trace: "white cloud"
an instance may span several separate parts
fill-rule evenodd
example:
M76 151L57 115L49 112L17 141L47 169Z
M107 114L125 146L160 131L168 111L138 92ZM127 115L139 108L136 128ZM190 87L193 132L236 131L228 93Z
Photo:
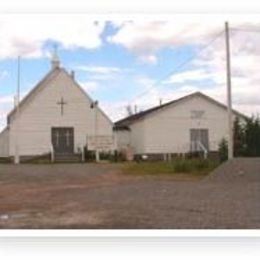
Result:
M11 95L0 96L0 132L6 125L6 117L8 113L12 108L14 103L14 97Z
M14 97L11 95L8 95L0 97L0 103L1 105L5 104L9 104L9 103L14 101Z
M260 37L259 33L251 33L239 31L231 31L231 37L230 41L231 49L231 55L232 93L234 106L242 112L251 114L252 113L260 112L259 108L260 106L260 98L259 100L260 86L259 61L260 55ZM206 91L214 97L220 98L222 101L226 102L226 57L224 39L220 39L193 63L198 66L203 66L204 69L211 72L211 77L217 85L217 88L209 89Z
M106 66L90 66L83 65L79 66L76 66L75 69L76 70L82 71L88 73L88 78L92 81L106 80L113 79L117 77L123 72L128 71L128 69L123 69L118 67Z
M113 35L108 37L108 41L115 44L119 44L136 54L139 59L145 61L149 60L149 56L153 63L156 59L155 53L159 50L166 47L173 48L186 45L191 46L202 46L206 44L224 29L224 20L220 17L210 17L202 16L198 19L194 20L190 19L183 19L177 16L169 21L152 21L146 20L128 21L120 23L118 21L114 24L118 27L118 31ZM231 26L234 27L257 29L260 24L259 18L247 16L230 16L228 20L231 20ZM257 49L260 53L260 47L244 40L245 45L244 46L245 49ZM243 37L247 39L248 35ZM225 45L222 40L222 45Z
M249 115L253 113L255 114L260 112L260 100L259 96L260 90L260 76L259 71L260 47L260 34L231 30L231 37L230 41L231 45L231 60L232 82L232 94L234 107L244 113ZM192 68L188 67L184 72L175 73L163 82L164 83L172 84L173 88L177 84L181 84L182 88L178 88L178 92L182 94L187 94L199 90L225 104L226 102L226 59L224 35L222 36L212 45L204 51L190 64ZM203 88L199 88L201 82L210 79L213 84L206 86L203 83ZM170 92L168 93L164 92L165 96L172 97ZM192 86L191 81L196 81ZM162 95L163 91L159 93Z
M99 86L99 84L95 81L85 81L83 82L79 82L79 84L84 90L84 91L88 93L91 92L95 91Z
M9 74L7 70L2 70L4 71L0 71L0 80L4 79L9 76Z
M157 64L157 60L158 61L156 56L155 55L151 55L151 54L149 55L143 55L139 57L139 60L143 62L143 63L152 64Z
M136 54L141 57L153 57L152 60L156 60L153 54L158 50L165 47L174 47L179 46L185 44L204 44L206 39L222 29L223 25L218 22L196 23L192 23L189 21L183 21L177 20L168 22L162 21L156 21L152 22L150 21L126 22L123 24L115 35L108 37L108 41L113 43L122 45Z
M113 122L118 120L127 116L127 112L126 108L128 104L126 101L119 101L115 102L103 102L100 104L101 108L109 117Z
M163 82L164 84L183 83L189 81L198 81L208 79L210 79L212 76L213 75L205 71L205 69L193 69L195 70L190 70L179 73L174 74L168 78L168 79Z
M91 73L107 74L116 73L117 73L121 72L121 69L117 67L95 66L79 66L77 67L76 68L76 69Z
M108 40L114 43L121 44L129 49L134 50L137 52L153 52L160 48L174 44L179 44L181 41L183 44L183 33L181 37L176 37L179 32L180 34L187 25L188 24L178 24L178 26L174 26L174 23L170 22L157 21L141 22L133 22L125 22L124 24L116 34L108 38Z
M162 97L161 93L163 92L161 88L163 86L160 86L156 85L156 80L151 78L147 76L138 76L135 78L136 86L140 89L138 92L132 99L129 99L127 104L130 104L134 110L134 106L137 106L137 110L140 111L150 107L154 105L158 105L160 100Z
M98 22L91 21L84 15L79 14L75 15L67 14L16 14L14 15L0 15L0 58L10 58L20 55L24 57L37 57L45 54L43 48L47 40L51 40L59 42L63 47L69 49L77 47L81 47L90 49L99 47L102 43L100 36L103 31L106 22Z
M145 76L138 76L135 78L135 82L138 84L139 84L146 89L147 88L149 88L153 86L155 82L155 80L149 77Z
M160 85L153 85L156 83L151 79L145 78L143 82L146 89L139 91L143 94L135 97L138 97L131 102L132 106L137 105L142 110L158 105L161 98L164 103L170 101L195 92L200 91L226 105L227 97L225 65L222 70L207 74L203 69L198 69L176 74L175 81L173 76L171 80L172 85L167 85L167 87ZM232 76L232 91L233 107L239 111L248 115L260 113L260 84L252 84L252 80L256 79L258 75L252 75L248 77L243 74L243 76ZM209 74L213 81L213 85L203 86L203 88L198 84L191 84L190 80L197 79L198 81L207 79ZM173 83L182 83L182 85L177 87ZM206 67L206 69L211 69L211 66Z

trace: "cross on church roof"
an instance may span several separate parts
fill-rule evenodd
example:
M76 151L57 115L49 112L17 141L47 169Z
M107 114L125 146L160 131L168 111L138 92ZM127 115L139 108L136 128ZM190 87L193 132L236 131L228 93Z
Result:
M68 103L64 101L63 97L60 98L62 99L58 102L56 103L61 106L61 115L65 114L64 113L64 105L65 105Z

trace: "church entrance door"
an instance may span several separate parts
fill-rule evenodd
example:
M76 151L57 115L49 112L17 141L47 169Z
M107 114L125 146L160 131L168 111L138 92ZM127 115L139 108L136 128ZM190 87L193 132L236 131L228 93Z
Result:
M53 147L55 153L64 154L72 154L74 150L74 129L70 127L53 127L51 130L52 143Z

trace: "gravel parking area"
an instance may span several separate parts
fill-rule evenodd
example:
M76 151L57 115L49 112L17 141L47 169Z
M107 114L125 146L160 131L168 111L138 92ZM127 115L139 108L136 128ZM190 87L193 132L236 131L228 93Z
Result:
M260 228L260 159L251 159L238 160L234 163L229 163L223 166L204 179L180 181L168 176L132 176L122 173L120 164L67 164L45 165L0 165L0 228L57 228L61 229L74 228L78 229L109 228L132 229L130 228L182 229L218 228L239 229Z

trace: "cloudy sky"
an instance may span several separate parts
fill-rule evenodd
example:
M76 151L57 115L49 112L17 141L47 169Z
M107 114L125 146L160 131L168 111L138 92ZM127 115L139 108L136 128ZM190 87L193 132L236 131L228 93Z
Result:
M165 102L199 90L225 104L226 94L224 20L220 17L213 19L209 16L195 19L177 16L170 19L125 19L121 18L111 19L95 19L86 15L63 15L45 14L19 15L0 15L0 129L5 126L5 119L7 114L13 106L13 102L16 86L17 55L21 55L21 88L22 96L26 95L35 85L50 70L50 56L54 45L58 45L58 51L63 67L76 72L76 79L87 92L95 99L99 100L100 105L114 121L126 115L126 108L128 104L137 106L137 110L142 110L158 104L160 99ZM257 17L241 15L231 19L230 26L231 55L233 98L234 108L248 115L260 113L260 75L259 71L260 55L260 21Z

